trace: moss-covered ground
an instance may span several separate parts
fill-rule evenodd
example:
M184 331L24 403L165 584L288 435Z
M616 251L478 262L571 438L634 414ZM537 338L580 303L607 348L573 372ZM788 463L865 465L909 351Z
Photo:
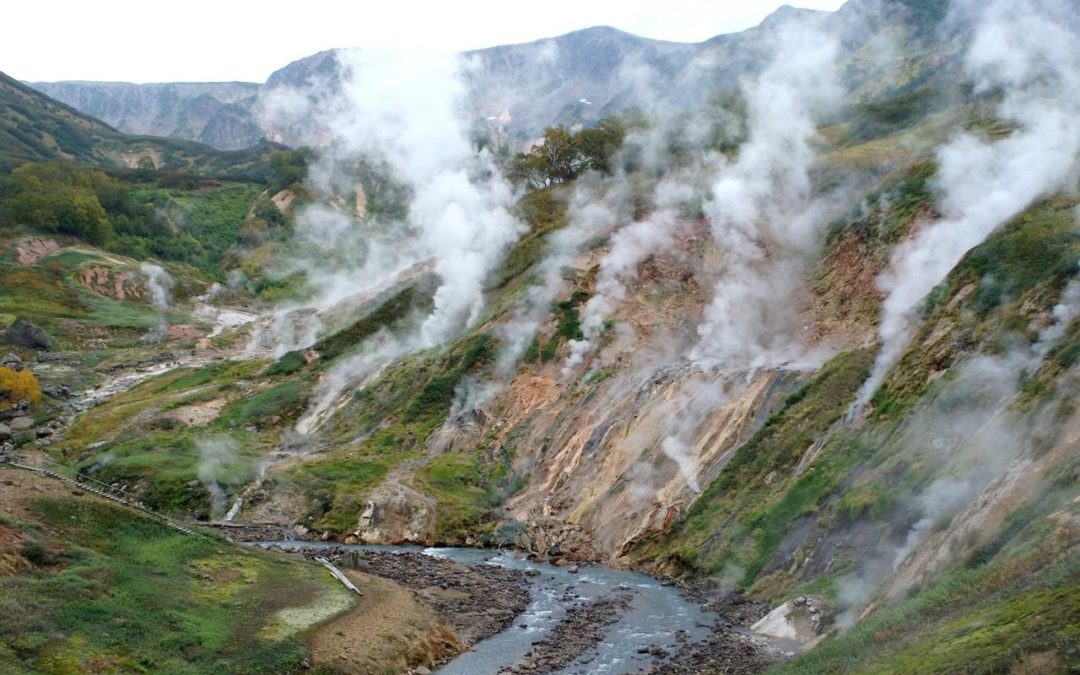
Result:
M283 631L276 617L326 602L325 595L341 596L332 613L316 617L322 620L351 606L348 593L317 567L232 545L211 535L186 536L145 518L89 498L53 496L34 499L25 504L25 518L5 517L5 527L20 533L22 554L32 565L26 573L0 578L0 670L12 673L204 673L213 671L234 673L299 672L307 652L302 637L315 621Z

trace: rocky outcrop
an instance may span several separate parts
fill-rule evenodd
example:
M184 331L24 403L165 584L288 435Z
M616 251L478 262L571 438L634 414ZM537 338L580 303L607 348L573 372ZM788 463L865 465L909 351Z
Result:
M798 596L779 605L751 627L757 634L797 643L804 646L814 642L830 628L833 622L833 614L830 602L818 596Z
M51 340L48 335L42 328L31 322L22 318L18 318L4 331L4 338L9 342L22 347L35 350L47 350L51 348Z
M392 477L370 493L364 510L359 514L356 535L362 543L392 543L401 542L434 543L436 505L434 500L412 488L399 482Z
M732 453L783 398L779 394L798 378L782 371L761 373L746 381L746 374L701 376L675 370L664 373L627 374L607 380L584 399L555 395L559 388L551 382L514 383L510 386L508 408L528 411L499 430L506 443L513 437L516 464L530 476L525 488L508 503L508 511L515 520L531 524L525 546L543 554L554 545L579 558L622 556L640 536L666 529L727 462ZM728 393L724 403L693 420L678 420L688 388L697 387ZM540 384L549 390L550 396L530 404L525 398ZM684 457L674 453L668 438L678 438Z
M61 245L57 240L40 237L27 237L15 245L14 250L15 257L18 262L23 265L31 265L39 259L44 256L59 249Z

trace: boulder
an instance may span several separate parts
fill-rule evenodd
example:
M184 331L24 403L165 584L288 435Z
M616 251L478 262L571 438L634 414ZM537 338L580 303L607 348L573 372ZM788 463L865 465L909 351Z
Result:
M69 398L71 394L70 388L65 385L61 384L60 385L49 387L43 387L41 392L55 399Z
M10 424L10 429L13 431L25 431L30 429L33 427L34 423L32 418L25 416L17 417L12 420Z
M12 431L10 427L6 424L0 423L0 441L5 441L11 439L12 435Z
M824 598L816 596L799 596L781 604L752 626L751 630L762 635L800 642L804 645L811 643L830 628L833 622L833 613L831 605Z
M51 346L51 340L43 329L29 321L19 318L7 328L4 334L5 339L12 343L29 349L40 350L48 350Z
M12 370L21 370L23 366L23 363L20 357L11 353L6 353L0 361L0 366L8 368Z
M29 407L29 402L24 399L18 401L13 405L7 408L0 410L0 421L6 422L19 417L26 416L26 412Z

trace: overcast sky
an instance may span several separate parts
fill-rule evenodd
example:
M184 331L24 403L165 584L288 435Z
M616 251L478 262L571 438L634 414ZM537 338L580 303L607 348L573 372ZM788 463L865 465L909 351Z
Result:
M239 2L228 0L181 0L165 3L142 0L12 0L3 7L4 38L0 42L0 70L21 80L44 81L71 79L147 82L238 80L261 82L273 71L298 58L332 47L426 48L460 50L529 41L595 25L609 25L647 37L678 41L696 41L753 26L783 3L772 0L669 0L665 2L641 0L543 0L532 2L465 0L420 3L407 0L352 1L306 0ZM843 0L799 0L796 6L835 10Z

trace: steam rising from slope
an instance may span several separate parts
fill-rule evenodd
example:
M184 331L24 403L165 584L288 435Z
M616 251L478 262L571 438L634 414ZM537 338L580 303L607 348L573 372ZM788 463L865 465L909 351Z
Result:
M196 440L196 444L199 454L199 461L197 471L198 478L211 497L211 514L216 517L224 513L227 495L218 483L219 479L223 477L226 466L236 458L239 449L235 440L227 436L218 436Z
M724 255L725 268L698 328L700 340L691 353L691 359L707 367L722 365L754 368L781 363L797 354L790 323L798 308L792 305L802 280L800 273L807 253L815 248L818 232L824 221L824 202L812 200L808 170L813 154L811 145L816 136L816 119L839 102L841 91L831 80L837 49L836 42L818 31L786 31L781 37L779 50L772 63L755 82L743 86L749 114L749 135L736 160L722 164L712 186L711 197L705 209L715 240Z
M605 320L612 315L617 307L627 296L626 280L636 276L638 265L650 255L671 245L679 207L692 197L692 189L683 182L680 175L660 181L653 194L655 210L643 219L622 227L611 238L610 249L600 262L594 295L589 299L582 311L581 326L584 340L570 340L570 353L564 365L563 373L566 377L582 362L603 330Z
M548 314L552 303L565 292L566 283L563 277L564 269L571 265L576 257L582 253L588 243L604 233L611 230L624 214L619 213L625 197L619 186L615 186L613 195L611 187L585 177L576 188L568 206L568 225L553 233L548 242L546 255L538 266L539 282L529 287L513 319L502 328L504 347L496 367L496 376L501 379L508 377L529 346L541 323Z
M338 93L313 112L334 139L312 168L312 181L328 195L339 193L355 180L350 172L359 160L381 167L409 193L408 215L404 223L361 222L326 205L309 208L300 215L298 228L309 243L344 261L341 272L322 273L320 261L312 261L311 276L320 287L319 307L326 307L343 298L376 288L411 266L430 258L439 281L432 311L409 336L381 337L378 345L336 365L320 382L314 405L304 419L305 428L355 380L405 351L439 345L478 319L484 306L483 283L525 228L508 210L516 196L487 151L478 151L472 146L463 112L466 91L461 78L461 61L452 54L420 53L377 53L354 50L336 54L341 68Z
M924 489L908 497L917 516L899 545L864 559L859 574L843 578L838 599L843 610L837 620L842 628L853 626L858 613L872 598L880 582L895 576L939 527L978 500L984 491L992 488L998 478L1029 457L1031 434L1016 422L1009 409L1019 392L1023 377L1035 373L1050 349L1080 313L1080 280L1074 278L1066 285L1054 310L1052 323L1040 332L1035 342L1002 355L978 355L957 367L954 375L931 406L919 412L907 425L908 432L902 446L903 451L921 455L917 461L931 467L937 476Z
M417 233L416 247L435 260L435 271L442 281L435 294L435 307L420 329L424 346L438 345L478 318L483 306L483 281L525 227L508 212L515 195L486 151L477 152L472 148L462 110L465 88L460 78L460 61L452 54L387 54L353 50L340 54L343 71L342 93L330 125L338 144L334 147L340 157L374 157L383 160L395 179L412 189L408 220Z
M545 255L536 266L536 280L525 291L514 307L512 318L498 326L501 348L490 381L477 381L467 377L459 386L450 419L464 411L474 409L493 398L513 376L517 366L550 313L552 304L566 293L568 284L563 275L590 243L614 229L619 221L627 218L625 184L621 181L610 182L595 174L587 174L578 180L568 205L566 226L553 232L547 241ZM571 340L571 347L580 342Z
M171 276L160 266L144 261L140 266L141 273L146 277L147 285L151 298L151 304L155 311L155 325L143 339L148 342L158 342L165 337L167 326L165 312L169 308L171 291L174 282Z
M812 200L809 173L817 118L839 103L841 92L831 79L837 48L834 40L814 29L788 27L779 36L780 47L770 66L756 79L743 85L749 116L749 137L735 160L727 160L713 152L697 152L687 167L676 168L669 147L674 127L679 127L681 140L696 148L704 143L709 127L696 117L677 114L658 97L650 130L638 138L628 137L645 168L665 175L650 192L651 212L642 219L620 228L611 238L610 250L601 261L595 292L582 311L583 340L572 341L563 374L568 374L585 359L608 319L627 295L627 283L636 276L637 266L650 255L669 248L685 208L701 197L702 179L711 184L705 210L715 239L725 257L725 269L699 327L699 342L691 351L690 358L706 368L722 364L750 368L786 361L799 354L791 330L803 261L814 247L826 213L823 202Z
M967 252L985 240L993 231L1037 200L1075 184L1080 150L1080 37L1042 13L1043 6L1022 2L997 2L984 9L964 64L976 84L976 93L1003 96L995 111L1001 118L1016 123L1017 131L996 143L966 132L939 150L937 184L943 218L923 230L895 251L889 271L879 279L879 285L887 294L882 310L879 332L881 347L873 372L856 399L856 409L866 405L904 350L915 323L914 311L926 294L942 281Z

